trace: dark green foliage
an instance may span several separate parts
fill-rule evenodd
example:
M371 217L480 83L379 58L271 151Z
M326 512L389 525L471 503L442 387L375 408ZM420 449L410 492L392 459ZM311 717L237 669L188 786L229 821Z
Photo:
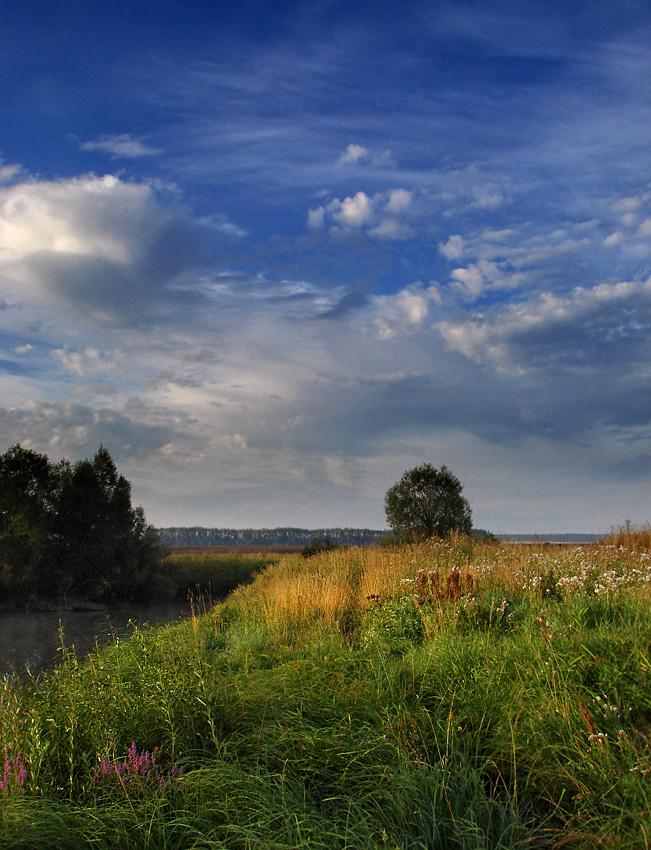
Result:
M0 457L0 588L13 588L19 592L28 589L41 570L49 539L49 523L54 510L56 478L46 457L16 444Z
M101 446L92 461L85 459L71 465L67 460L51 465L48 458L16 445L0 457L0 562L2 589L8 594L67 595L105 601L132 598L146 590L162 556L155 530L147 524L141 507L132 508L130 483L119 473L107 449Z
M494 533L488 530L476 528L473 528L471 533L473 537L481 539L484 541L489 542L498 543L499 539Z
M385 497L385 509L388 523L397 534L405 538L414 536L419 537L445 536L455 530L469 535L472 531L471 512L469 504L462 494L462 487L457 477L444 465L437 469L428 463L404 472L401 480L388 490Z
M301 551L301 555L305 558L313 556L322 552L330 551L339 547L328 537L323 538L313 537L308 545L305 546Z

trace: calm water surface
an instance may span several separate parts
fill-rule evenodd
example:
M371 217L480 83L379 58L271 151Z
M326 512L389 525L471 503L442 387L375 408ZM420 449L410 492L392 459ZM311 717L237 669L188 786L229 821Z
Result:
M129 621L139 624L162 625L190 614L190 603L181 601L105 612L72 611L0 614L0 674L11 670L24 671L26 666L33 674L52 668L61 657L60 627L63 629L65 647L74 646L77 656L82 657L92 650L97 642L100 646L117 637L128 635L130 631Z

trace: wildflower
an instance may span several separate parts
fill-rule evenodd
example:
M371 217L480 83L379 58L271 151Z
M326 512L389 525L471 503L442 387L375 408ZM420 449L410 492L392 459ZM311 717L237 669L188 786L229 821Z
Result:
M595 743L602 745L605 743L608 737L607 733L597 732L588 736L588 742L591 744Z
M118 763L113 763L104 758L100 759L100 765L93 778L93 784L97 787L106 787L116 783L123 786L127 783L133 786L138 781L157 785L159 792L163 792L173 779L181 778L182 773L178 765L173 765L165 771L161 770L156 763L156 750L152 753L143 751L139 753L134 742L129 749L126 760Z
M27 771L20 752L12 759L5 748L5 756L3 770L0 780L0 792L8 792L14 789L18 790L20 793L24 793L24 784L27 777Z

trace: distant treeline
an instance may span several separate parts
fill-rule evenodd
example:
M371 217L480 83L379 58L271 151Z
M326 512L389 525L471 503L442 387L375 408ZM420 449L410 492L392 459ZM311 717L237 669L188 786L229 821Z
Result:
M157 529L161 545L180 547L205 547L209 546L240 547L305 547L316 541L328 541L337 546L373 545L383 539L388 540L391 536L391 531L362 528L324 528L310 529L291 527L285 527L270 529L240 529L193 527L170 527ZM497 539L512 542L544 542L589 543L602 538L606 535L590 534L509 534L495 536L483 529L473 529L472 536Z
M337 545L372 545L387 535L388 531L366 529L344 528L330 528L308 529L291 527L270 529L228 529L197 527L171 527L157 529L162 546L181 546L192 547L215 546L290 546L303 547L316 540L328 540Z

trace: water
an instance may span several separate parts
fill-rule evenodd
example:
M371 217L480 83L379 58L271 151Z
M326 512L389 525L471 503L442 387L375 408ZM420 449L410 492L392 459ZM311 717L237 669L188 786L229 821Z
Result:
M76 656L82 657L94 649L96 642L100 646L115 638L129 633L129 621L142 625L163 625L190 614L190 603L177 601L105 612L85 611L68 611L0 614L0 674L11 670L24 671L26 667L34 674L51 669L61 657L60 626L63 630L65 647L74 646Z

